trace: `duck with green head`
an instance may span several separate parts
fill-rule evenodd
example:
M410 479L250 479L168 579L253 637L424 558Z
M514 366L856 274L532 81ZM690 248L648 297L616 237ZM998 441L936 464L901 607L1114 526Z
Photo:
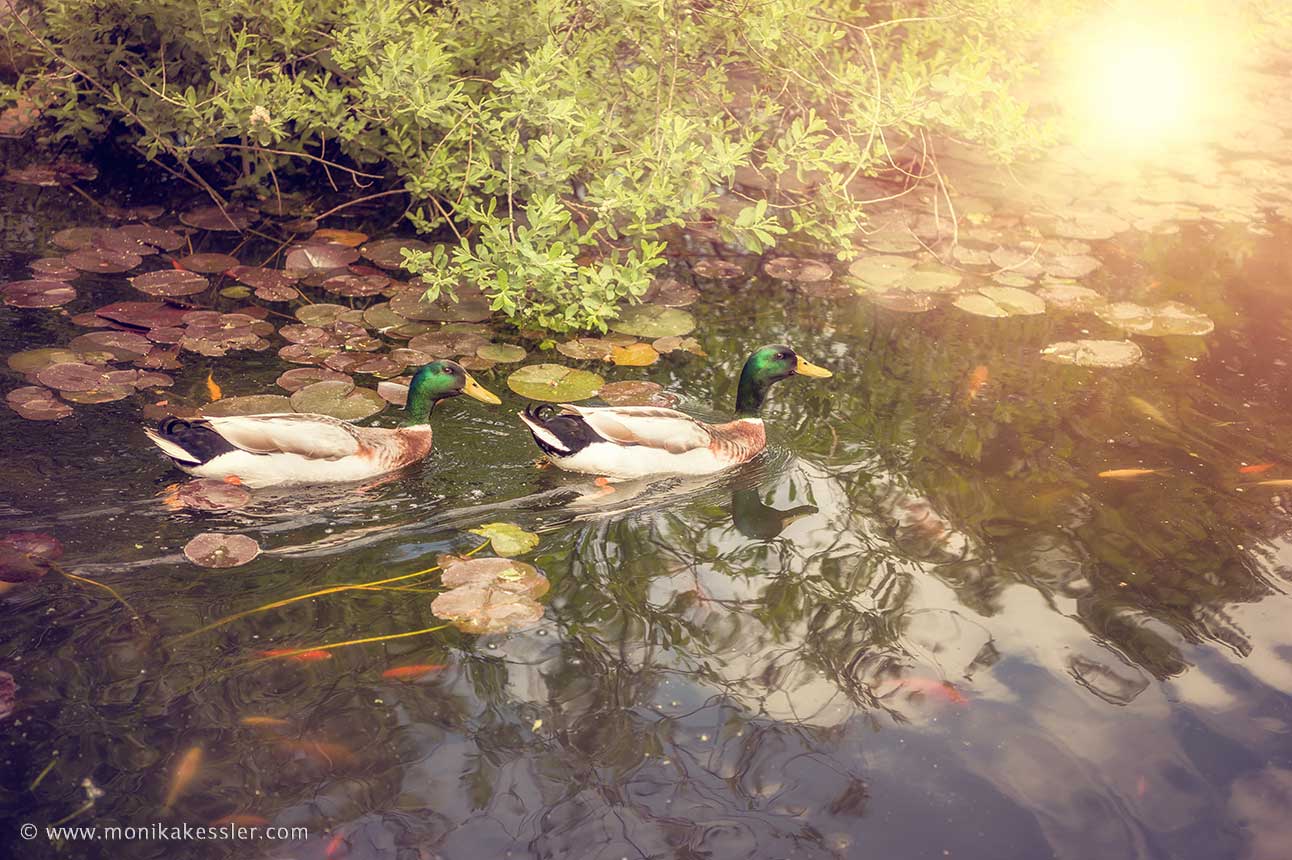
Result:
M336 483L366 480L424 460L432 449L431 412L439 401L463 394L494 406L502 401L481 386L456 361L435 361L418 369L411 380L404 419L396 429L361 427L331 416L302 413L279 413L194 419L165 418L154 428L145 428L146 435L181 469L195 476L237 480L251 487L293 483Z
M771 385L796 375L820 378L832 376L831 372L806 361L789 346L776 344L760 347L748 357L738 383L735 420L718 424L705 423L673 409L646 406L582 407L570 404L530 406L519 415L550 462L563 469L619 479L632 479L654 474L709 474L748 461L766 448L766 434L760 411Z

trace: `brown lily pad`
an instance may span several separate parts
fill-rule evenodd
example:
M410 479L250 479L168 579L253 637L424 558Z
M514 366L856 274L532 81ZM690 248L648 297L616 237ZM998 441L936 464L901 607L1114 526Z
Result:
M165 269L143 274L130 279L131 286L147 295L173 297L192 295L202 292L208 288L209 282L205 277L193 271L170 269Z
M360 420L376 414L385 408L387 402L374 390L356 387L353 382L346 380L325 380L308 385L296 391L290 399L291 406L299 413L319 414L350 421Z
M431 610L436 616L450 621L462 631L477 634L501 633L530 626L542 618L543 608L535 599L548 590L547 579L529 564L503 559L477 559L450 565L442 575L442 582L451 589L438 596L432 603Z
M144 329L182 325L188 310L159 302L141 302L128 301L114 303L95 310L97 316L128 326Z
M196 565L209 568L227 568L239 566L249 562L259 555L260 547L256 541L244 535L206 532L198 535L186 544L183 551L185 556Z
M673 278L656 279L642 297L644 303L654 304L669 307L684 307L693 304L699 297L699 291Z
M98 235L103 232L102 228L82 227L73 227L60 230L53 234L51 241L55 245L66 250L75 250L92 247Z
M35 386L27 386L10 391L6 396L6 403L20 416L28 420L46 420L55 421L70 416L73 411L71 407L55 398L52 392L46 388Z
M259 220L259 215L255 211L237 206L227 206L222 209L217 206L211 205L196 207L181 213L178 219L185 225L199 229L211 231L240 232L246 229Z
M0 293L4 298L4 303L11 306L23 308L51 308L60 306L76 298L77 290L69 284L55 280L24 280L12 281L0 286Z
M125 361L132 361L148 353L153 346L149 338L135 332L112 330L105 330L78 336L69 343L69 348L78 353L89 353L106 352L111 354L114 360Z
M293 393L311 384L324 381L337 381L352 382L351 378L346 374L324 368L312 367L302 367L286 371L277 378L276 383L282 388Z
M745 275L745 268L736 262L714 258L705 258L697 261L693 266L694 273L700 277L722 280L734 279Z
M239 265L239 260L227 254L217 253L195 253L180 258L175 262L189 272L205 274L216 274L224 272Z
M313 241L296 245L289 249L284 259L284 269L296 272L328 271L344 268L359 259L359 253L355 249L336 244Z
M130 237L164 251L174 251L184 246L184 236L175 231L146 224L130 224L117 229L113 232Z
M401 269L404 258L401 250L420 251L428 250L432 247L428 243L414 239L387 238L367 243L359 249L362 256L380 267L387 269Z
M112 251L95 247L90 247L71 251L65 258L67 263L75 268L85 272L111 274L126 272L142 264L142 257L134 253L123 251Z
M604 384L598 393L598 398L611 406L654 406L671 407L677 403L677 397L664 391L661 385L653 382L633 380Z
M201 413L203 417L221 417L294 412L290 398L280 395L262 394L222 398L203 407Z
M106 384L105 373L102 367L76 362L68 362L51 365L37 372L35 377L41 384L60 391L90 391Z
M181 486L176 494L176 500L186 508L207 511L224 511L241 509L251 501L252 495L246 488L226 481L210 478L201 478L189 482Z
M783 280L806 283L828 281L833 277L833 271L830 266L821 261L808 258L786 257L775 257L767 260L763 267L765 273L770 277Z
M49 280L64 281L80 276L80 271L66 263L65 259L61 257L46 257L31 261L28 265L33 274Z

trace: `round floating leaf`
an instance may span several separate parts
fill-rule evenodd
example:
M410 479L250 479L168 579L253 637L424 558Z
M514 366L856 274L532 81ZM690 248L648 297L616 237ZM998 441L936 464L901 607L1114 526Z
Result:
M489 539L494 551L503 556L514 556L526 553L538 545L540 539L537 535L524 530L515 524L500 522L493 522L468 531Z
M295 392L311 384L324 381L333 381L352 382L351 378L346 374L324 368L312 367L302 367L286 371L277 378L276 383L289 392Z
M1045 302L1034 294L1012 287L982 287L978 292L959 296L953 303L955 307L978 316L999 318L1003 317L1040 314L1045 312Z
M410 339L408 343L409 348L417 350L435 358L450 358L467 355L475 355L480 348L490 344L485 336L475 331L456 331L440 330L419 335Z
M62 257L47 257L31 261L28 265L33 274L38 275L43 279L59 281L65 281L78 276L81 272L68 264Z
M696 328L696 321L693 315L683 310L655 305L637 305L620 309L619 318L610 322L610 327L613 331L639 337L658 338L668 336L680 336L688 334Z
M394 349L389 354L389 358L405 367L418 367L430 363L434 358L423 351L411 348L403 347Z
M176 262L184 269L190 272L206 274L216 274L224 272L239 265L239 261L230 255L218 253L197 253L179 258Z
M29 556L3 543L0 543L0 584L7 585L17 583L34 582L44 577L49 568L49 562L43 559ZM0 673L0 710L5 709L3 682L3 673Z
M96 235L93 246L111 251L131 253L141 256L149 256L158 253L158 248L134 235L121 229L102 231Z
M244 487L221 480L210 478L201 478L189 482L181 486L176 495L177 501L185 507L196 510L215 511L236 510L246 506L252 498L252 494Z
M209 568L227 568L239 566L247 563L260 554L260 548L256 541L244 535L205 532L197 536L186 544L183 551L185 556L196 565Z
M116 229L117 234L128 236L133 239L166 251L174 251L184 246L184 237L175 231L146 224L131 224Z
M1037 295L1046 302L1048 307L1074 311L1088 311L1093 310L1107 303L1106 299L1099 293L1092 289L1074 284L1063 284L1055 283L1041 286L1037 291Z
M1142 352L1139 346L1131 341L1095 340L1091 339L1050 344L1041 351L1043 359L1054 363L1087 367L1121 368L1132 366L1141 360Z
M942 293L954 290L959 286L962 279L961 274L948 270L918 269L909 272L892 285L889 289L920 293Z
M121 400L133 393L135 389L131 386L106 383L89 390L72 390L59 392L64 400L79 404L97 404Z
M659 354L651 345L644 343L635 343L630 345L613 347L611 361L618 366L648 366L655 363L659 360Z
M64 549L60 541L51 535L37 532L18 531L7 533L0 538L0 545L6 546L30 558L37 558L49 561L57 560L63 556Z
M775 257L767 260L763 267L765 272L768 276L776 279L806 283L828 281L833 275L833 271L830 266L823 262L816 259L788 257Z
M533 565L509 558L473 558L446 564L441 577L442 585L447 588L476 587L494 587L500 591L537 598L547 593L551 584ZM538 537L513 525L504 523L495 523L481 528L508 527L528 536L525 540L531 550L538 542ZM473 530L473 533L481 534L481 530Z
M388 238L367 243L359 249L362 256L380 267L388 269L400 269L404 260L402 249L407 249L411 251L423 251L431 249L431 245L419 240L413 239Z
M864 235L861 241L869 249L886 254L898 254L916 251L920 250L923 246L919 239L904 225L892 225Z
M70 416L73 412L71 407L55 398L52 392L45 388L34 386L27 386L10 391L6 396L6 403L21 417L28 420L46 420L55 421Z
M219 295L226 298L237 299L243 299L248 297L252 294L252 290L246 286L238 285L234 285L223 288L219 291Z
M228 274L240 282L255 289L266 288L292 287L299 279L293 275L281 270L247 266L235 266L227 270Z
M481 358L500 363L511 363L518 362L524 359L528 353L523 347L509 344L486 344L476 349L476 355Z
M377 392L386 401L396 406L402 407L406 405L409 388L409 383L405 377L405 381L380 381L377 386Z
M536 364L522 367L508 377L507 384L514 392L532 400L555 402L573 402L593 397L604 383L604 379L598 374L554 364Z
M92 353L108 352L115 361L133 361L148 353L152 347L152 342L149 338L135 332L111 330L104 330L79 336L70 342L69 347L78 353Z
M290 398L280 395L267 395L263 394L224 398L204 406L201 411L202 417L221 417L294 412Z
M1067 278L1082 278L1092 273L1102 265L1097 258L1087 255L1064 255L1045 259L1043 263L1046 273L1054 277Z
M700 343L696 338L686 337L669 336L656 339L652 344L653 348L658 352L662 354L678 351L685 351L701 357L707 356Z
M458 288L456 302L446 295L441 295L434 303L424 300L425 288L417 284L401 290L392 297L389 304L392 311L410 320L417 321L456 321L475 322L489 319L492 313L488 300L476 289Z
M990 258L992 263L1004 272L1027 278L1033 278L1042 274L1044 270L1037 258L1038 253L1036 243L1028 243L1023 247L1017 248L1001 246L995 249L991 254Z
M16 307L27 308L51 308L60 306L76 298L78 292L71 285L61 281L34 279L36 280L11 281L0 287L0 292L4 297L5 304Z
M360 254L354 249L335 244L310 242L293 246L288 252L284 260L285 269L296 271L326 270L341 269L356 261Z
M67 250L75 250L92 247L97 236L104 231L100 228L82 227L65 228L53 234L51 240L54 245Z
M556 348L562 354L575 359L610 361L615 344L605 339L593 338L577 338L570 341L557 344Z
M342 305L325 303L316 303L299 307L296 312L297 319L308 326L323 327L333 324L352 310Z
M300 413L319 414L350 421L360 420L376 414L385 408L386 402L375 390L358 388L349 380L324 380L306 386L296 391L290 398L291 407Z
M543 608L538 602L527 596L499 590L493 587L459 587L437 596L432 603L431 610L435 616L449 621L461 631L472 634L496 634L529 627L538 622L543 614Z
M746 274L743 266L731 261L713 258L705 258L697 261L693 266L694 273L700 277L724 280L737 278Z
M907 313L923 313L931 310L938 306L938 299L934 294L926 293L898 292L868 292L865 297L879 307L896 312Z
M173 297L192 295L204 291L209 285L208 279L193 271L170 269L165 269L143 274L130 279L131 286L147 295Z
M1029 287L1034 283L1032 279L1009 271L997 271L990 276L993 282L1002 286L1021 288Z
M389 278L384 275L360 275L347 273L331 277L323 282L322 287L327 292L347 297L367 297L381 294L391 282Z
M383 378L388 378L396 376L403 372L406 365L402 362L395 360L389 356L376 355L367 358L352 367L352 372L372 375Z
M118 302L100 308L95 311L96 315L124 325L145 329L183 325L185 316L189 313L186 309L175 307L159 302Z
M102 367L76 362L67 362L48 366L37 372L36 377L41 384L62 391L91 391L102 385L106 384L104 371Z
M137 254L91 247L72 251L65 258L67 263L77 269L87 272L109 274L126 272L142 264L142 257Z
M849 274L859 280L869 289L881 290L890 287L907 275L909 270L916 264L916 260L908 257L889 255L872 255L858 259L849 266Z
M642 302L670 307L683 307L694 303L699 297L699 292L693 288L673 278L656 279L642 297Z
M1175 335L1201 336L1214 331L1214 323L1205 315L1193 308L1178 302L1170 301L1147 307L1129 302L1120 302L1108 304L1096 309L1095 313L1107 323L1130 333L1156 337Z
M12 354L7 359L8 367L22 374L33 374L40 370L53 364L82 361L76 353L70 349L60 348L39 348Z
M3 176L4 181L46 187L53 187L67 185L80 181L92 180L98 176L97 168L71 159L58 158L46 164L34 164L8 170Z
M605 384L598 393L599 399L612 406L654 406L671 407L677 403L677 397L664 391L659 384L647 381L622 381Z
M259 220L259 214L252 210L234 206L227 206L222 209L217 206L201 206L185 211L179 215L179 220L187 226L210 231L243 231Z
M1116 234L1129 229L1130 225L1119 217L1110 213L1097 211L1069 211L1062 213L1064 218L1055 225L1054 234L1064 238L1086 240L1100 240L1110 238Z
M316 230L312 238L351 248L357 247L368 240L368 235L360 232L328 228Z

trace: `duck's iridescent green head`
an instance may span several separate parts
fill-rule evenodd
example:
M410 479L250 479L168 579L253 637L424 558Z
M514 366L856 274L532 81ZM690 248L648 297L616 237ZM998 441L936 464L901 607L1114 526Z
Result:
M754 351L745 363L739 383L736 407L737 414L743 417L752 417L759 412L771 384L795 375L823 378L833 376L830 371L809 362L797 354L792 347L781 344L764 345Z
M406 424L420 424L426 422L434 406L438 401L463 394L485 403L496 405L501 403L500 399L477 383L461 365L451 360L439 360L420 367L411 380L406 408Z

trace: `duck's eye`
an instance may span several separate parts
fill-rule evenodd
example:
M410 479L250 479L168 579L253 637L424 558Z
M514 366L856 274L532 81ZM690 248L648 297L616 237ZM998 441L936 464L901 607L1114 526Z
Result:
M783 352L777 354L776 357L777 360L785 360L789 358L789 354Z
M442 372L447 375L453 375L453 369L447 367L442 368Z

